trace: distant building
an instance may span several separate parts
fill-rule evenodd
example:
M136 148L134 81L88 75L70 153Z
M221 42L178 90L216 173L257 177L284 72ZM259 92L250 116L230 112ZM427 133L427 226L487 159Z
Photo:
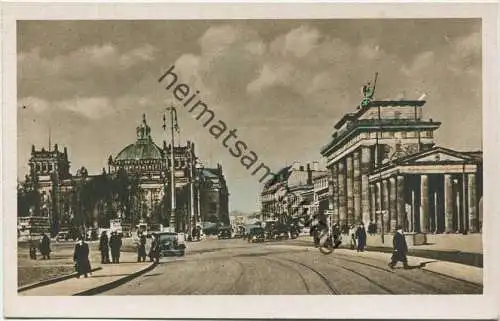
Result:
M226 182L221 165L217 163L217 168L206 168L202 169L202 174L203 178L202 183L203 188L201 191L201 220L216 223L221 223L225 225L230 225L228 202L229 198L229 194Z
M296 161L292 166L288 166L279 171L274 178L266 183L261 194L261 214L264 219L274 219L284 221L291 218L308 217L313 214L312 210L315 208L314 201L314 188L313 181L318 177L327 173L318 169L317 162L313 163L313 168L309 164L305 167Z
M366 224L372 221L378 225L378 231L391 232L400 224L406 231L430 233L478 232L480 227L478 205L482 195L482 152L460 152L434 145L434 131L440 127L441 123L430 119L424 119L422 111L425 101L400 100L396 101L374 101L366 98L356 112L346 114L335 126L336 131L327 145L321 149L321 153L326 159L332 182L331 205L335 222L343 226L357 223L362 221Z

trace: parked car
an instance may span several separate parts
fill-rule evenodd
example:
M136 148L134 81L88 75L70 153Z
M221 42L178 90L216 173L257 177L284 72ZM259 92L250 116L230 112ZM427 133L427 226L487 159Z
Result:
M252 228L251 228L248 234L248 242L251 243L260 242L264 242L265 240L265 236L264 229L260 227L254 227Z
M184 234L172 232L162 232L160 233L155 233L159 238L159 245L160 257L175 256L184 256L186 247L184 238Z
M229 226L228 228L220 228L217 237L218 235L218 239L230 239L232 236L232 230Z

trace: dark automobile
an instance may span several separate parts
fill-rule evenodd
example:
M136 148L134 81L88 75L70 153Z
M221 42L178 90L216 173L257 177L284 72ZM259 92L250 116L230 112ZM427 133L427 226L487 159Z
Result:
M178 233L172 232L162 232L160 233L155 233L159 238L159 254L160 258L170 256L184 256L186 246L184 242L184 239L180 237Z
M234 235L234 238L244 238L245 236L245 227L243 226L238 226Z
M218 232L218 239L230 239L232 236L232 229L230 228L220 228Z
M265 240L265 236L264 229L260 227L254 227L252 228L251 228L248 234L248 242L254 243L255 242L264 242Z

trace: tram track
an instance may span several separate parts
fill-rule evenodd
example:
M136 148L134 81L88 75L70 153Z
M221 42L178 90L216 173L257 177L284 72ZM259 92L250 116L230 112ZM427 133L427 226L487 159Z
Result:
M280 258L280 260L288 261L301 266L309 270L318 276L325 284L328 288L331 293L332 294L337 295L341 295L343 294L322 272L320 272L313 268L308 265L304 264L304 263L289 259L285 258Z
M271 262L287 269L291 269L292 270L298 275L302 282L307 292L307 294L311 294L311 292L308 284L301 272L297 270L292 268L291 266L285 264L279 260L266 256L262 256L261 258L267 261Z
M344 257L340 257L336 256L338 257L333 257L336 259L346 261L353 263L358 264L372 268L384 272L392 274L408 282L410 282L418 285L437 294L446 294L447 292L440 289L430 284L418 281L414 279L387 269L368 263L350 259Z

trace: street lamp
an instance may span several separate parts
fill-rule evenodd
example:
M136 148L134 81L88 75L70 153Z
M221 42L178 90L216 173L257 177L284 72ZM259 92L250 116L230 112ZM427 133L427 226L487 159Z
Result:
M196 159L195 162L195 166L197 174L196 176L197 194L197 212L194 217L194 225L197 226L198 220L199 219L201 223L202 216L201 215L201 192L202 178L204 166L203 165L199 160L200 159Z
M175 107L172 106L165 109L170 112L171 146L170 156L171 154L171 169L170 167L171 173L171 213L170 218L169 227L174 229L175 232L177 232L177 228L176 226L177 222L176 217L176 208L175 185L175 158L174 147L175 143L174 130L178 132L179 128L177 121L177 113ZM166 116L164 113L163 118L163 128L165 132L167 127L166 122Z

